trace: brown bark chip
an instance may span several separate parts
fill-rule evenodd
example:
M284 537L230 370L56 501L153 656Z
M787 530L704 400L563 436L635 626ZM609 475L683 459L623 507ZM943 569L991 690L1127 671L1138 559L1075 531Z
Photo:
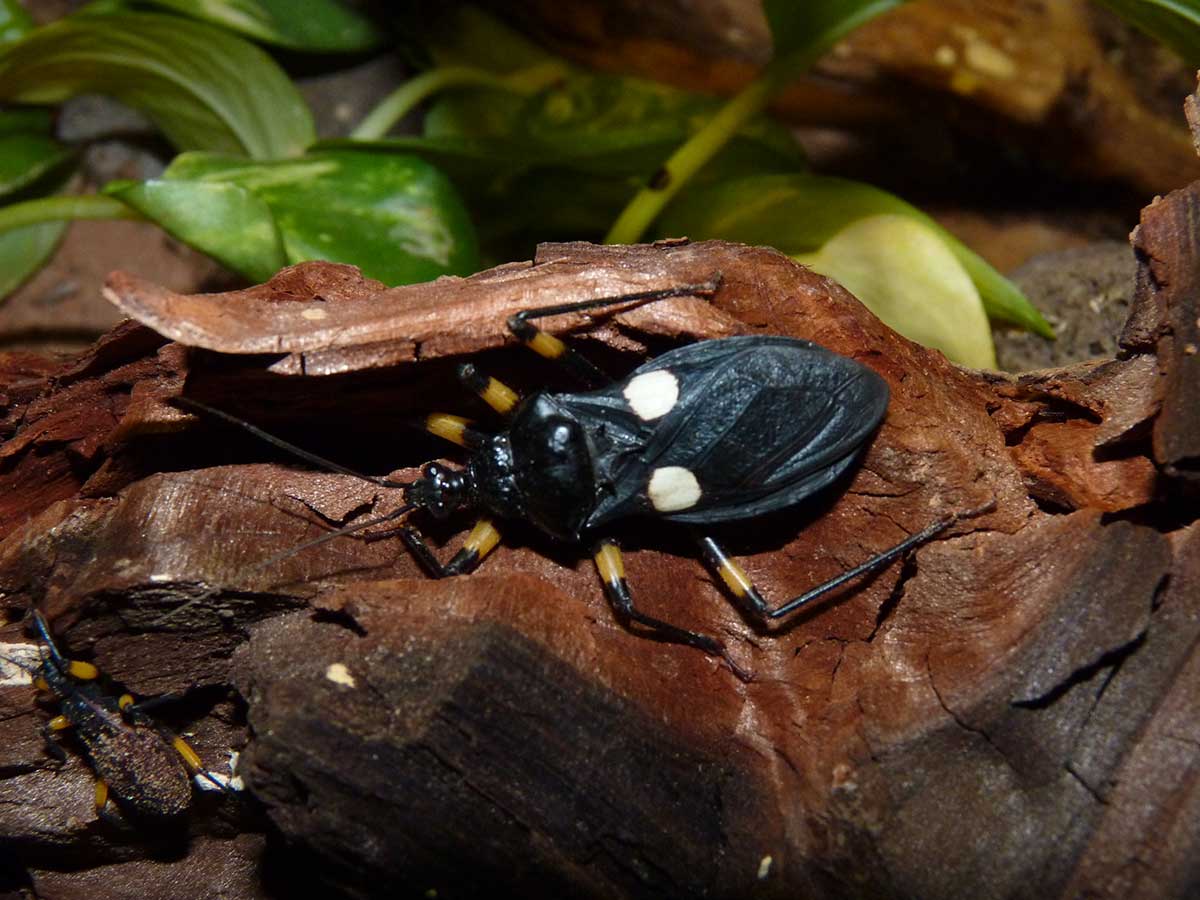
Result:
M136 693L180 695L163 713L215 769L237 751L246 791L198 803L179 853L228 874L230 896L286 896L297 884L353 894L688 896L1082 896L1124 884L1130 896L1184 895L1194 883L1192 688L1195 526L1168 486L1189 478L1187 437L1197 426L1177 334L1157 325L1127 332L1124 358L1017 376L965 371L888 330L840 287L768 249L678 241L646 246L543 245L535 260L429 284L384 290L345 266L306 263L246 292L185 297L124 274L109 280L111 298L145 324L121 326L80 361L59 369L0 358L7 441L0 450L0 591L10 620L0 640L29 643L15 619L36 602L71 653L93 659ZM523 523L502 523L505 539L477 576L430 582L395 541L346 536L288 553L305 542L396 508L399 492L301 467L236 430L183 413L168 401L182 392L248 418L344 463L404 480L445 448L401 425L432 408L487 417L455 384L452 368L466 355L527 394L545 384L572 389L506 335L505 318L526 307L720 280L711 299L683 297L604 315L561 317L547 326L617 373L676 343L735 334L776 333L814 340L877 370L892 388L888 416L852 477L811 504L718 531L766 595L778 601L836 574L947 514L977 510L908 558L843 589L801 617L762 631L740 615L700 564L687 537L655 522L631 522L623 535L630 588L647 613L723 639L751 682L694 649L640 639L614 621L585 552L554 544ZM46 767L29 686L0 687L0 789L5 799L0 845L36 883L69 892L85 882L61 871L111 871L94 896L118 896L161 849L135 830L113 831L90 812L88 767L74 754L62 771ZM1189 193L1148 209L1139 237L1143 264L1133 321L1181 323L1198 312L1174 260L1188 239ZM443 526L417 517L445 559L470 517ZM1138 827L1163 832L1151 851ZM1148 857L1161 876L1135 870Z

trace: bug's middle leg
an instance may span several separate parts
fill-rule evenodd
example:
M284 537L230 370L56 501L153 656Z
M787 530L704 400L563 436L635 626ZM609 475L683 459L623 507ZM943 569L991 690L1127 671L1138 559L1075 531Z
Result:
M684 629L650 616L636 608L625 578L623 560L619 547L613 539L607 537L598 543L594 552L594 560L607 597L617 615L627 627L631 623L636 623L647 629L651 637L696 648L709 655L722 658L739 678L748 682L751 676L732 660L723 642L716 638Z

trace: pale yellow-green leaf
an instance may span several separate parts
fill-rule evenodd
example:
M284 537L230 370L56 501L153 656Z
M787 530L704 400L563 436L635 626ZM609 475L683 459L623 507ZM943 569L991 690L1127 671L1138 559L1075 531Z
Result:
M995 351L980 295L967 272L936 231L911 217L897 214L883 214L860 219L836 234L818 252L796 256L797 260L838 281L895 331L921 344L939 349L955 363L976 368L996 368Z

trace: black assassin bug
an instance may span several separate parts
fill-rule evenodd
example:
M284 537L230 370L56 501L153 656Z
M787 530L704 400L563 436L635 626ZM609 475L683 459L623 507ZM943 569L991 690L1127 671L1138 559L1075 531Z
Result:
M524 519L555 539L578 545L590 544L608 600L627 627L636 622L651 637L687 645L724 658L739 676L746 676L729 657L722 642L651 617L636 607L624 576L621 552L609 529L624 519L646 515L691 526L704 560L748 613L762 623L783 618L850 580L883 565L945 529L959 517L947 516L850 570L773 609L716 540L696 528L755 517L793 506L833 483L853 465L885 415L889 395L886 383L869 368L808 341L777 336L742 336L703 341L668 351L616 382L559 339L537 328L531 320L684 296L710 296L718 288L715 282L535 308L509 318L511 333L536 352L563 365L592 389L581 393L536 393L526 398L467 363L458 368L459 379L506 419L506 428L491 434L464 418L443 413L429 414L422 427L470 451L461 471L429 462L416 482L399 482L358 473L300 449L228 414L186 397L176 398L179 405L231 422L312 463L405 492L405 505L389 514L324 536L313 543L399 518L417 508L441 519L464 507L484 513L450 562L442 564L419 533L406 524L394 530L433 578L472 572L501 539L492 518Z
M37 689L53 695L60 712L42 729L48 750L61 764L67 756L52 734L70 728L81 744L96 776L95 805L101 814L110 800L140 820L169 820L187 811L192 801L192 774L206 774L195 750L182 738L169 732L145 712L146 704L136 704L132 695L112 693L101 684L101 673L92 663L67 659L59 650L40 611L33 610L33 619L39 639L39 665L32 666L6 656L6 660L28 670Z

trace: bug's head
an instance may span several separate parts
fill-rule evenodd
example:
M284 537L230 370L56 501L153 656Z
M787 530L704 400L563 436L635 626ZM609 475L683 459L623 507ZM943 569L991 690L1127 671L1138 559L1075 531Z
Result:
M438 518L446 518L454 511L467 504L469 497L466 480L463 473L452 470L436 463L429 463L423 468L421 477L408 489L406 500L411 504L427 510Z

